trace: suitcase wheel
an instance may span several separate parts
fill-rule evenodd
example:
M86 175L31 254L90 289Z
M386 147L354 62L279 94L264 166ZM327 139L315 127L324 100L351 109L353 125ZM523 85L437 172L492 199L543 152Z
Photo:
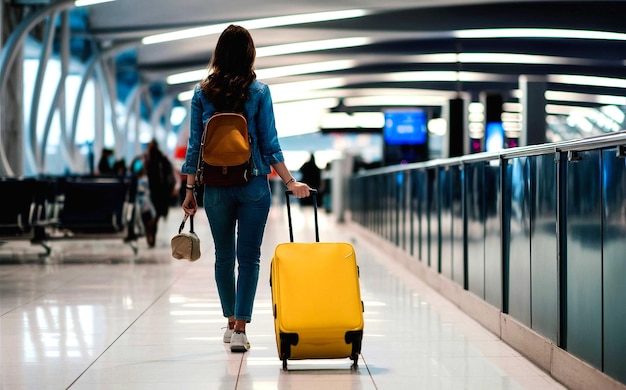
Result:
M287 358L283 356L282 363L282 367L284 371L287 371L288 370L287 365Z
M355 371L358 370L358 359L359 355L360 354L356 353L349 358L353 360L353 364L351 365L351 369Z

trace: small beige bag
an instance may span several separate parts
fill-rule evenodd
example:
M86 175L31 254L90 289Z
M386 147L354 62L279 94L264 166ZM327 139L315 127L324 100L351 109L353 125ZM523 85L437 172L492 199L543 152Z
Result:
M185 259L191 261L196 261L201 257L200 246L200 240L194 231L193 226L193 214L191 217L186 213L181 224L178 233L171 240L172 256L176 259ZM188 217L190 217L190 231L187 233L183 231L185 223Z

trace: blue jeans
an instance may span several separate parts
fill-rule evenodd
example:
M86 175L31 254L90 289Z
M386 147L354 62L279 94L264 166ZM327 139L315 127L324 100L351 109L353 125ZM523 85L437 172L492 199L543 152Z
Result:
M271 203L271 195L267 176L255 176L246 186L218 187L205 186L203 200L215 246L215 278L224 317L234 316L236 320L244 320L250 322L259 277L260 255L262 241ZM238 261L237 279L235 282L235 257Z

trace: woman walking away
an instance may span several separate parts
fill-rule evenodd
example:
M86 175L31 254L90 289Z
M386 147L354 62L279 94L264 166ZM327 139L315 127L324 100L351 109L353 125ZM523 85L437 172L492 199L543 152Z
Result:
M256 53L253 40L247 29L231 24L220 34L209 68L209 75L195 87L191 105L191 121L187 152L181 171L187 175L186 192L182 205L184 212L191 215L195 214L198 207L194 193L196 168L199 156L202 133L209 118L217 112L232 112L243 113L247 121L252 153L252 177L248 184L224 187L204 184L203 205L208 218L215 247L215 277L223 314L229 321L222 340L230 345L231 351L244 352L250 348L246 333L246 324L250 322L259 276L260 250L271 201L270 189L267 176L273 168L297 199L310 196L310 189L308 185L295 180L286 166L278 139L270 91L267 85L257 80L253 69ZM235 275L236 259L238 267Z

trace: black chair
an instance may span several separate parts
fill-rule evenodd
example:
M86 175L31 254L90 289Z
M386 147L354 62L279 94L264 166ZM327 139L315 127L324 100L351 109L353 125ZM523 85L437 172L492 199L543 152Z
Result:
M33 219L36 207L34 197L37 181L30 178L0 178L0 192L2 195L2 201L0 205L0 238L7 239L31 238L33 231Z
M128 182L121 178L68 178L62 186L62 195L59 200L63 203L59 209L58 221L55 225L56 229L66 230L74 234L98 234L102 235L119 234L127 228L127 221L125 217L127 208Z

